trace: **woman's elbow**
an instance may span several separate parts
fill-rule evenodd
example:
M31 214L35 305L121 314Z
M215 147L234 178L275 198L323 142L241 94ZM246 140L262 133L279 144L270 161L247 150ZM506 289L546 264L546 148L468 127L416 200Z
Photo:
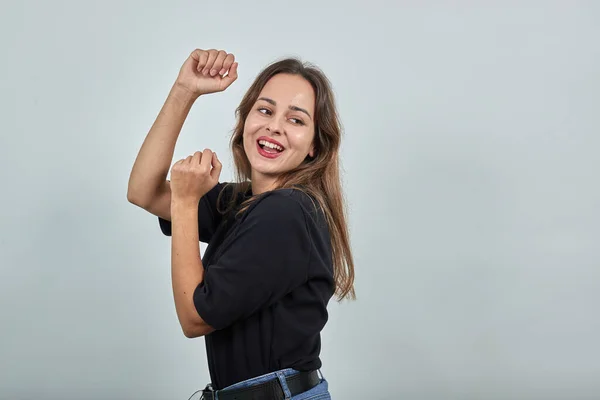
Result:
M137 192L129 188L127 192L127 201L130 203L145 209L147 206L148 201L142 196Z
M199 337L204 336L216 330L205 323L198 325L194 325L182 327L183 332L185 337L190 338L195 338Z

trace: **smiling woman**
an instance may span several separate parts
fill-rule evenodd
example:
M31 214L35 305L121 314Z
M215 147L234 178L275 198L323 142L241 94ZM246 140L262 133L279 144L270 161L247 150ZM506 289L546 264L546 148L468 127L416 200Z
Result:
M236 131L233 137L234 145L239 143L241 135L243 141L244 151L252 167L250 180L253 184L253 192L263 192L274 186L277 176L282 173L294 170L308 157L314 157L314 142L315 126L310 116L314 113L315 95L311 84L301 76L287 73L281 73L272 77L263 88L254 106L245 119L244 127L242 132Z
M221 50L194 50L182 67L165 103L141 148L131 172L128 190L128 200L157 216L163 234L172 237L171 266L175 307L184 334L189 338L205 336L211 381L202 392L205 399L329 399L328 383L322 373L320 333L328 320L327 305L333 296L354 299L354 270L339 174L339 152L341 131L330 82L318 68L292 58L273 63L260 72L236 109L237 123L230 142L236 169L236 182L223 183L219 179L222 165L215 153L207 149L176 162L171 169L171 181L166 180L178 134L197 97L225 90L237 79L237 63L234 56ZM204 254L200 259L198 240L209 244Z

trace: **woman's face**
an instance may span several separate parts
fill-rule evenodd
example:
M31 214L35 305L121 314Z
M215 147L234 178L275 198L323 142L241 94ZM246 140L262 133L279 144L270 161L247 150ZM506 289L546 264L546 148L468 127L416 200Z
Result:
M271 78L264 87L246 119L244 127L243 138L244 148L252 168L252 181L261 180L275 177L279 174L293 169L300 165L308 155L313 156L315 93L310 83L300 76L288 74L278 74Z

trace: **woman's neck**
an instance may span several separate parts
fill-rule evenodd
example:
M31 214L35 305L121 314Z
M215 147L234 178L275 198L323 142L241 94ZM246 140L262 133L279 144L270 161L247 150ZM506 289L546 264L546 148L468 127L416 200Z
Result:
M258 173L253 171L252 174L251 181L252 195L258 195L263 193L275 189L276 177L269 176Z

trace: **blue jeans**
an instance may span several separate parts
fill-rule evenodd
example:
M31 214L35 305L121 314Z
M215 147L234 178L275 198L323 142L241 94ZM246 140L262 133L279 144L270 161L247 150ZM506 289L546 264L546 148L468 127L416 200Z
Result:
M319 369L318 372L320 375L321 379L319 384L309 390L292 397L290 397L290 393L284 377L294 375L299 372L291 368L287 368L243 381L234 384L216 392L216 399L218 400L219 393L234 389L244 388L272 380L278 379L286 395L286 399L293 400L330 400L331 398L328 389L328 383Z

